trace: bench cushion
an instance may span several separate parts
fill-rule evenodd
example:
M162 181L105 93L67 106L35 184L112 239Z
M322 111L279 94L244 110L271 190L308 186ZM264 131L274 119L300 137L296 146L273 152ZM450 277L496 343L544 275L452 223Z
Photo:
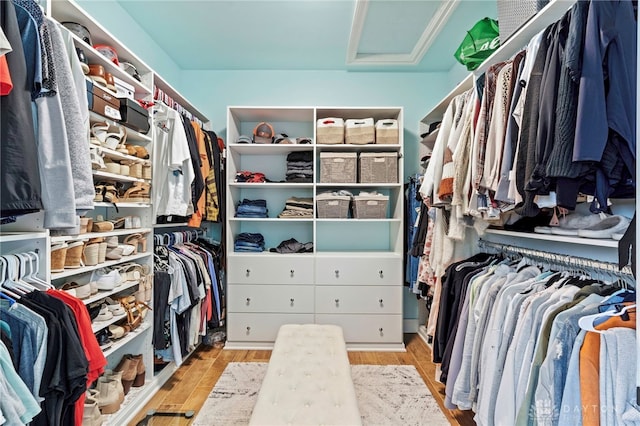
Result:
M352 380L350 367L342 330L339 326L331 325L309 324L300 325L286 324L279 329L266 374L259 393L250 421L250 425L362 425Z

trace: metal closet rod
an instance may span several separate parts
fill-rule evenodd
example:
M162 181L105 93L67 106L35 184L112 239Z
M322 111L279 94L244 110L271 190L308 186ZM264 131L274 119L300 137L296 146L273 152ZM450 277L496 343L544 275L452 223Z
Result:
M516 254L523 257L571 268L596 270L611 274L621 274L633 277L631 269L628 265L620 269L618 265L611 262L607 262L576 256L543 251L515 246L507 244L493 242L479 239L479 248L492 248L504 254Z

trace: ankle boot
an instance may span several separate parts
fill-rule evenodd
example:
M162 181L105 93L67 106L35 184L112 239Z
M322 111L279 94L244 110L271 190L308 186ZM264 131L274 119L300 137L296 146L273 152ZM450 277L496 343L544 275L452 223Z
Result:
M96 388L99 393L98 406L102 414L112 414L118 411L121 406L120 397L117 384L115 380L108 379L103 376L98 378Z
M134 381L137 374L137 369L138 359L133 359L131 354L125 354L118 365L114 370L115 372L122 371L122 383L125 395L127 395Z
M82 423L83 426L101 426L103 421L98 405L99 391L87 391L84 407Z
M145 367L142 353L137 355L132 355L131 358L133 359L137 359L137 365L136 376L133 383L133 387L140 387L144 385L145 381Z
M121 371L117 371L117 372L110 370L105 370L104 375L104 377L108 379L113 380L117 383L117 388L120 399L121 404L124 400L124 390L122 382L122 378L123 372Z

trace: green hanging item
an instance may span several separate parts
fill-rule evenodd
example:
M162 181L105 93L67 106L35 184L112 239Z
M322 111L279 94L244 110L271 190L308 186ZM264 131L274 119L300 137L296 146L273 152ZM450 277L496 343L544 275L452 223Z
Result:
M498 21L490 18L486 17L479 21L468 31L462 42L454 54L454 57L470 71L474 70L500 46Z

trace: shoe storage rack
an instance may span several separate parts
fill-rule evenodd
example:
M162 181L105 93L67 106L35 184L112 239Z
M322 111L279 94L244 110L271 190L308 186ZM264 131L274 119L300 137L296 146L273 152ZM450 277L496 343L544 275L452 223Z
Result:
M133 373L135 381L121 404L98 399L98 405L103 404L102 423L110 425L126 425L177 369L172 362L158 372L154 372L154 353L152 342L154 312L147 308L153 308L153 234L155 219L152 215L151 200L154 139L152 129L145 133L124 126L118 121L89 110L91 159L95 189L94 210L86 214L82 220L79 232L71 235L57 235L43 228L43 212L20 216L15 223L3 225L0 234L0 255L31 252L38 256L38 277L58 288L64 287L79 297L96 317L92 325L108 363L107 370L122 370L122 382ZM76 47L82 50L90 65L102 65L104 70L131 86L135 100L153 101L153 87L159 87L207 126L209 120L184 97L72 0L57 0L43 5L46 13L58 22L77 22L89 29L93 45L102 44L111 46L117 51L119 60L131 63L137 70L141 80L134 78L75 34L71 33ZM121 300L132 302L142 316L136 329L129 329L127 314L118 309ZM99 380L98 388L103 387L108 380L106 376ZM102 89L115 98L117 94L109 88ZM135 358L135 371L131 370L131 360ZM115 390L104 388L106 394Z

